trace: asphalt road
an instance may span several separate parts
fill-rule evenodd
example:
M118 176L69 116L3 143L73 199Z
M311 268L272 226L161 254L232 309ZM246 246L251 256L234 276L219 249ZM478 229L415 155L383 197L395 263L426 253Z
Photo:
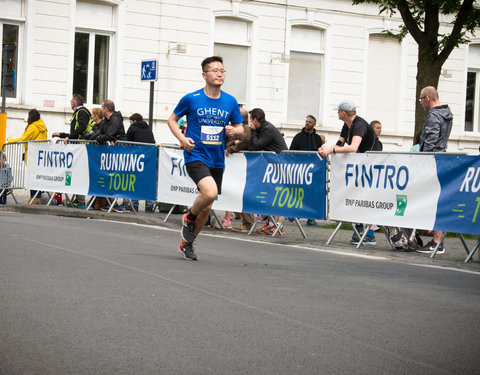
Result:
M200 235L196 245L199 262L186 261L175 251L179 241L179 230L115 222L7 212L0 212L0 374L449 374L472 374L480 372L480 277L478 273L421 266L291 246L218 236Z

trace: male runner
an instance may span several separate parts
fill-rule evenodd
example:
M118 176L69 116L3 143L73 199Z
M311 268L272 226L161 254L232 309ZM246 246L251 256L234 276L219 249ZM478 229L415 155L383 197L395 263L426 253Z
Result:
M168 126L173 134L183 146L187 172L198 187L199 193L188 213L182 217L182 239L178 251L188 260L198 260L193 245L194 240L205 224L215 198L220 194L224 167L225 137L243 133L242 118L236 98L220 90L225 78L225 71L222 58L217 56L211 56L202 61L202 76L205 81L204 88L184 96L168 119ZM179 129L178 122L185 114L187 118L187 128L185 136Z

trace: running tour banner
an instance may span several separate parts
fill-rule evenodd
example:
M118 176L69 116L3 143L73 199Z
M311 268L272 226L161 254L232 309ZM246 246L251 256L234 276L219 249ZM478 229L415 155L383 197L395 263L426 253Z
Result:
M282 154L260 153L239 153L230 155L225 160L225 171L223 176L222 191L213 205L214 209L302 218L309 218L326 219L326 160L321 160L317 154ZM158 184L157 199L162 202L186 205L192 205L197 193L196 186L186 172L182 150L167 148L160 148L159 174Z

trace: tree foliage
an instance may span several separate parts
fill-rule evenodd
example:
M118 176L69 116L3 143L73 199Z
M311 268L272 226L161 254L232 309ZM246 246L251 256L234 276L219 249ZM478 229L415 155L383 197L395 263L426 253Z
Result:
M389 29L384 32L401 40L409 33L417 43L418 47L417 78L416 92L417 98L422 87L429 86L437 87L442 67L454 48L469 42L471 36L474 36L480 26L480 7L474 7L475 0L352 0L354 5L366 3L378 4L379 8L379 14L387 14L391 17L398 12L401 16L403 23L396 34ZM416 101L416 118L415 132L422 127L426 115L419 103ZM450 32L444 34L440 32L441 22L443 18L450 21Z

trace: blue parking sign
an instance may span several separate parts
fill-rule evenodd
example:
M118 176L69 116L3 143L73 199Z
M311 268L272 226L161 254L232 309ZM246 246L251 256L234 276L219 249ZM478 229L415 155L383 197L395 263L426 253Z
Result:
M156 60L143 60L141 63L141 81L156 81L157 79L157 71L158 61Z

